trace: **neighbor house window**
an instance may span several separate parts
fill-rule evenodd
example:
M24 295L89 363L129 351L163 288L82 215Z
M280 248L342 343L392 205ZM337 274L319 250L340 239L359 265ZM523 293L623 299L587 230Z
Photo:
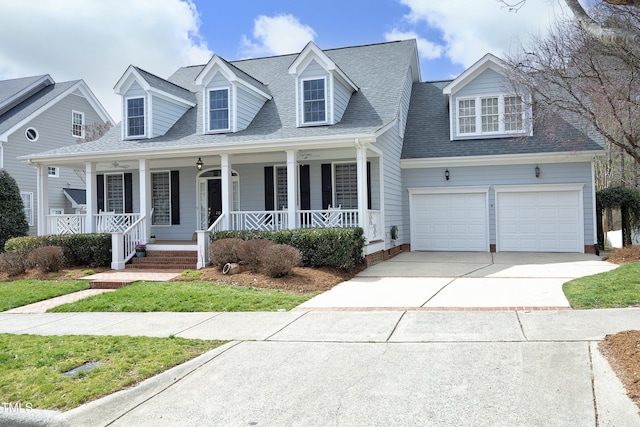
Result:
M107 174L105 177L105 212L124 213L124 174Z
M229 129L229 89L221 89L219 90L213 90L209 91L209 130L212 131Z
M59 177L59 168L57 167L52 166L48 166L48 176L51 177L55 177L55 178Z
M303 81L303 123L326 122L326 102L325 79L315 79L313 80L307 80Z
M63 215L64 213L64 209L56 208L50 208L50 215Z
M134 136L143 136L145 133L145 120L144 115L145 113L144 98L132 98L127 100L127 136L131 137Z
M72 136L79 138L84 138L85 134L84 133L84 113L75 111L72 111Z
M23 202L25 215L29 226L33 226L33 193L29 192L21 192L20 194Z
M524 131L524 104L520 96L505 96L504 101L504 121L505 131L510 132Z
M39 133L38 132L35 128L31 127L30 127L25 130L25 136L29 141L33 142L37 141L39 137Z
M358 209L357 167L356 163L339 163L334 165L334 174L335 204L333 207L345 209Z
M171 225L171 201L170 178L170 173L168 172L155 172L151 174L152 192L152 209L153 207L152 222L153 225Z

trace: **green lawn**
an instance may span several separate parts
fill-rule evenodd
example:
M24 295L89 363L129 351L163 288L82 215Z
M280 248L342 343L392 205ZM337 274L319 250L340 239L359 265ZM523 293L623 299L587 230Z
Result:
M18 280L10 282L0 282L0 312L58 296L90 288L87 280L46 281L32 280Z
M86 311L101 312L219 312L276 311L280 309L289 310L317 294L298 295L281 291L230 286L206 282L193 281L191 282L140 282L121 288L116 291L87 298L74 303L62 305L48 310L52 312L82 312Z
M223 344L221 341L208 341L177 338L71 336L45 336L0 334L0 402L21 402L24 408L27 403L34 409L51 409L65 411L87 402L112 393L186 361ZM103 364L93 370L81 372L69 377L62 374L88 362L99 362Z
M607 272L572 280L563 285L563 290L572 308L584 309L597 308L626 307L640 304L640 263L633 263L620 266L614 270Z

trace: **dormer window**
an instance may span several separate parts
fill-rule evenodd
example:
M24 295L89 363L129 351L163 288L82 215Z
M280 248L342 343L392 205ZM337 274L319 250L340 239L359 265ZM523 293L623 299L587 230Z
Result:
M229 116L229 89L218 89L209 91L209 131L222 131L230 129Z
M145 116L144 118L145 111L144 98L140 97L141 98L133 98L127 99L127 137L141 136L145 136Z
M486 135L506 133L521 133L525 131L524 124L524 104L520 96L506 95L499 95L490 97L458 98L457 103L457 131L458 135Z
M304 122L305 124L312 123L321 123L326 122L326 103L325 78L320 78L322 79L303 80L303 100Z

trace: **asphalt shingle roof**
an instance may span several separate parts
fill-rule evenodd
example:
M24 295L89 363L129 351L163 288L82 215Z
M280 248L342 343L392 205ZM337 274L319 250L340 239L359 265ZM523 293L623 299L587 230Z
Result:
M478 156L589 151L601 151L605 149L592 139L586 137L575 127L564 120L557 118L552 130L549 124L543 129L534 123L534 133L532 137L496 138L461 140L450 141L450 128L448 99L441 91L450 81L414 83L405 133L404 143L401 158L408 159Z
M134 66L134 67L150 86L159 90L173 95L195 104L196 101L194 93L186 89L159 77L140 68Z

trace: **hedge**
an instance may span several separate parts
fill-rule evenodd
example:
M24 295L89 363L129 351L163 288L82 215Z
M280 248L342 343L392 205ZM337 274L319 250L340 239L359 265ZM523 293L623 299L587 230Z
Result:
M72 235L57 235L35 236L20 237L9 239L4 246L5 251L25 250L29 252L36 248L47 246L60 246L63 250L63 262L65 266L88 266L92 267L105 266L109 266L111 262L111 234L76 234Z
M352 271L356 265L363 262L362 254L365 240L363 228L309 228L307 229L300 229L273 231L248 230L244 231L221 231L212 234L211 240L215 241L224 238L239 238L244 240L261 239L267 239L279 244L285 244L295 247L301 252L303 265L307 267L321 267L325 266L337 268L346 271Z

